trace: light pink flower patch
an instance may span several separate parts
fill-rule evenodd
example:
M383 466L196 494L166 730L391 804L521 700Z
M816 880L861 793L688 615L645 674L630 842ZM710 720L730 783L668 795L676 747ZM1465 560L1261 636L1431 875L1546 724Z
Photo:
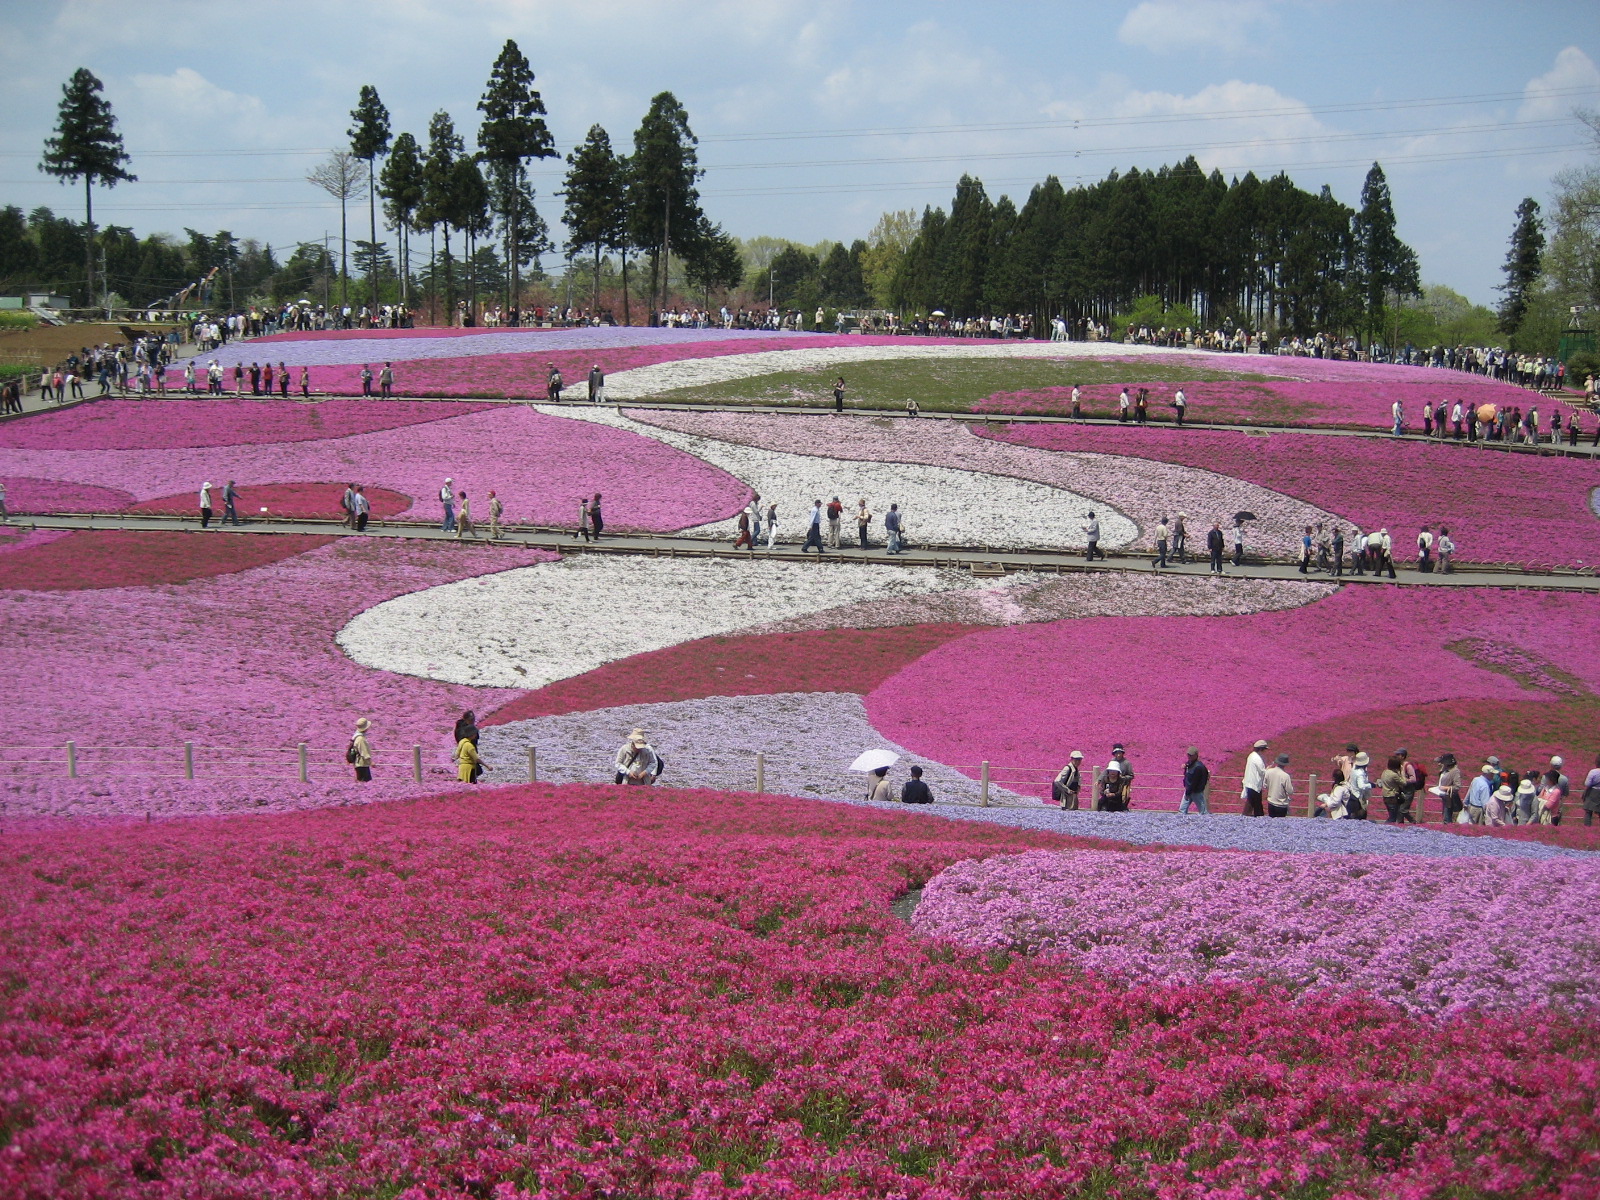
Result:
M196 490L207 479L218 485L231 477L241 489L297 481L354 481L416 497L415 511L429 518L438 510L435 498L447 476L482 508L488 489L495 488L505 505L507 521L575 525L580 497L602 491L609 524L621 529L674 530L728 517L747 501L747 490L731 476L691 456L632 433L542 415L522 407L500 406L415 426L316 441L279 444L134 450L0 450L0 465L7 473L115 486L143 500Z

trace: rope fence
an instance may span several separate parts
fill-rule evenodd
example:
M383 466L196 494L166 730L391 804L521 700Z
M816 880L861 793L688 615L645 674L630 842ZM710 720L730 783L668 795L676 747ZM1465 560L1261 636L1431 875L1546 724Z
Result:
M100 746L68 742L0 746L0 778L159 779L194 781L276 780L311 783L313 769L322 778L351 771L343 747L201 745L191 741L171 746ZM684 786L725 791L865 798L868 776L842 768L783 758L759 750L724 753L709 764L697 760ZM1051 786L1060 768L986 762L946 766L934 781L935 804L971 807L1031 807L1034 799L1051 802ZM530 745L524 761L484 760L484 780L495 785L524 782L614 784L614 768L601 759L577 763L552 761ZM1177 811L1184 794L1182 773L1135 769L1129 805L1140 810ZM426 781L422 744L371 750L375 767L407 772L417 784ZM1242 813L1243 777L1212 775L1206 792L1212 813ZM1313 772L1295 779L1291 815L1313 817L1322 774ZM1087 810L1094 807L1104 772L1098 767L1083 775L1078 803ZM1430 793L1425 787L1415 794L1410 812L1418 823L1426 822ZM1376 788L1367 800L1369 820L1382 805ZM807 782L787 788L768 788L772 779ZM1443 802L1435 796L1435 819L1443 818Z

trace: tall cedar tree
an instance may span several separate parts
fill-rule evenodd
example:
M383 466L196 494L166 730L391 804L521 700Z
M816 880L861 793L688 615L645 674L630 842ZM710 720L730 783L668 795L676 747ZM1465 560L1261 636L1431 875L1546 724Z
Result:
M360 90L357 107L351 112L352 126L348 131L353 156L366 160L368 166L369 240L371 245L376 246L376 199L378 188L375 164L376 158L388 152L391 134L389 114L376 89L370 85L363 85ZM371 308L375 315L378 305L378 281L374 272L371 277Z
M569 234L568 255L593 250L593 304L598 311L602 253L607 249L616 249L624 245L627 235L626 174L622 160L615 155L607 132L598 124L591 127L583 143L567 155L568 170L563 193L565 204L563 220Z
M138 178L124 169L129 161L109 102L102 98L103 84L86 68L78 68L64 86L54 137L47 138L39 170L67 182L84 181L86 215L84 244L86 301L93 304L95 228L92 211L92 188L96 183L110 188L123 181L132 182Z
M737 287L742 281L744 272L743 257L735 240L717 224L702 216L684 260L686 277L689 285L701 289L704 306L710 308L710 295L713 290L721 291Z
M476 240L493 233L489 188L476 158L465 155L455 161L451 191L451 214L449 222L462 232L465 243L464 260L467 270L467 311L476 325L478 281L474 258Z
M702 215L695 183L703 172L697 167L696 139L690 129L686 110L669 91L656 95L635 134L629 181L629 232L634 245L652 250L652 294L658 311L665 308L672 230L677 229L682 240L690 241L700 227Z
M494 64L484 94L477 107L485 115L478 134L480 157L489 164L498 184L495 190L496 200L504 205L500 214L511 278L511 291L507 298L507 307L517 302L519 253L518 240L522 224L518 211L528 194L524 187L526 160L559 157L543 117L547 113L539 92L533 88L534 72L514 40L508 39Z
M1539 205L1533 198L1525 198L1516 209L1517 222L1510 240L1510 248L1503 268L1505 283L1498 289L1506 295L1499 312L1499 327L1504 333L1514 336L1522 324L1528 308L1529 296L1539 275L1546 242Z
M422 170L422 201L417 210L417 218L421 227L431 230L442 228L445 242L444 265L446 285L446 324L454 322L456 298L450 240L453 218L458 214L453 191L460 180L454 166L464 151L464 143L455 130L449 114L441 110L431 118L429 128L429 146ZM429 276L436 278L434 264L430 261Z
M1362 310L1369 335L1374 337L1381 332L1391 292L1398 297L1420 294L1419 273L1415 253L1398 238L1389 187L1380 165L1374 162L1364 182L1361 198L1361 208L1354 221L1358 278Z
M410 261L409 256L409 236L413 229L417 211L423 200L423 166L420 148L410 132L402 132L395 139L379 181L379 192L385 202L386 219L396 231L400 244L399 266L400 284L400 303L404 306L409 304Z

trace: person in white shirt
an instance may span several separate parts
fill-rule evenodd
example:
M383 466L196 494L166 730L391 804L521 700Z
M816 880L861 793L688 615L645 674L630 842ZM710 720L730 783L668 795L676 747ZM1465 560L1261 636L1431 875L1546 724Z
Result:
M1400 401L1397 398L1392 405L1393 428L1392 431L1395 436L1400 436L1403 432L1403 414Z
M211 520L213 511L210 490L212 486L211 481L206 481L202 486L198 495L198 506L201 518L202 528L208 528Z
M1267 748L1269 744L1265 739L1258 739L1254 744L1245 766L1241 797L1244 802L1244 816L1264 816L1263 795L1266 789L1266 765L1261 752Z
M438 496L442 506L443 518L441 529L446 532L455 532L457 525L455 511L455 499L452 478L447 477L444 481Z
M1437 541L1437 554L1440 572L1447 575L1453 571L1452 560L1456 548L1453 541L1450 537L1448 528L1441 526Z
M1434 536L1428 526L1422 526L1417 538L1418 558L1418 569L1420 573L1431 573L1433 566L1432 557L1434 542Z
M1460 441L1463 436L1463 428L1464 414L1462 402L1458 399L1454 404L1451 413L1452 430L1454 439Z
M1181 387L1175 392L1174 401L1176 412L1176 424L1180 427L1184 426L1187 402L1186 395Z

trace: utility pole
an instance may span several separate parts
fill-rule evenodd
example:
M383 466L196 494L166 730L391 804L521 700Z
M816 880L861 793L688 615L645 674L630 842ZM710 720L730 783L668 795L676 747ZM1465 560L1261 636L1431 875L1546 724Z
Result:
M102 295L106 316L106 320L109 324L112 319L112 311L110 299L109 277L106 262L106 250L102 244L101 251L101 261L100 265L101 273Z
M664 206L664 229L662 279L662 294L660 306L657 313L664 313L668 296L670 292L669 276L670 268L670 186L665 189Z
M325 312L329 309L331 303L330 294L330 281L328 267L330 259L328 244L331 235L325 230L323 241L324 256L322 262L324 281L324 303L323 307ZM231 289L231 272L230 275L230 301L232 300Z
M774 302L775 276L775 267L769 267L769 311L773 308Z

